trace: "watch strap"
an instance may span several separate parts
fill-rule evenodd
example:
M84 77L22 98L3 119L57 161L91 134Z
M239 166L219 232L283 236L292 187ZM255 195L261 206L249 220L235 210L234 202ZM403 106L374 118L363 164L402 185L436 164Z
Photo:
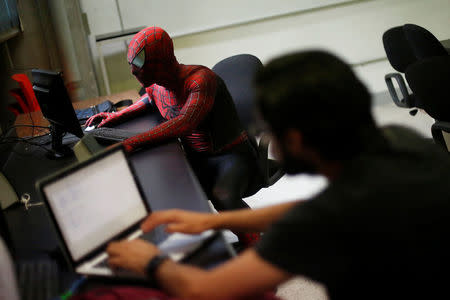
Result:
M156 256L152 258L149 262L146 267L146 273L149 278L153 279L156 272L160 265L169 258L167 255L156 255Z

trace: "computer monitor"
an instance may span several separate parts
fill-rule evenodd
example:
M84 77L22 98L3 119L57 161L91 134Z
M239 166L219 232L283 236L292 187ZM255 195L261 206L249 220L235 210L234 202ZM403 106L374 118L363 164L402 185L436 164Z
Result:
M39 69L32 69L33 89L42 111L43 115L50 123L52 142L53 158L58 158L73 154L72 150L68 147L62 144L62 140L65 133L71 133L80 138L83 138L83 132L77 118L68 93L63 80L61 72L56 72Z

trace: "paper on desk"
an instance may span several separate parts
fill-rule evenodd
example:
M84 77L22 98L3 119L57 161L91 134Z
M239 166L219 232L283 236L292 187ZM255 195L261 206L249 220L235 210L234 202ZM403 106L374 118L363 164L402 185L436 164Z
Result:
M213 230L208 230L201 234L197 234L193 235L192 234L174 233L158 245L158 249L159 248L163 254L168 255L171 259L175 261L179 261L197 249L201 245L203 241L215 233Z

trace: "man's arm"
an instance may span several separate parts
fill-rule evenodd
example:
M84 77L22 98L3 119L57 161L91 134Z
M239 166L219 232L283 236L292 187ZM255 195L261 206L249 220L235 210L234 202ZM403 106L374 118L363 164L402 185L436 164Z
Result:
M158 212L154 212L142 223L141 227L144 232L150 231L159 225L163 224L167 224L167 232L199 233L209 229L227 229L240 232L251 231L265 231L271 224L277 220L286 212L298 203L298 201L286 203L253 210L251 209L244 209L233 211L221 212L220 214L206 213L201 213L179 210L176 209Z
M253 250L247 250L240 256L212 270L207 271L191 266L178 264L170 260L163 262L157 269L154 275L160 286L166 291L171 294L184 299L225 299L234 298L257 294L271 290L281 283L289 279L291 275L265 261ZM160 252L154 245L142 240L134 240L132 241L114 242L109 245L107 250L110 257L109 262L113 267L120 267L132 270L145 275L145 269L150 259Z
M272 265L265 261L257 254L255 250L247 250L243 254L216 268L211 271L204 271L195 267L177 264L171 261L167 261L157 270L156 275L158 282L164 290L179 297L189 299L231 299L258 294L272 290L281 283L289 279L292 275Z

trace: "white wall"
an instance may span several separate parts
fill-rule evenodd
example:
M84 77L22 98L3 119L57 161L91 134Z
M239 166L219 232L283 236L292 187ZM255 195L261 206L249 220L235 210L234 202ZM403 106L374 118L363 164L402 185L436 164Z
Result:
M57 41L59 47L61 48L59 52L65 73L66 80L69 82L77 82L81 80L80 72L78 66L76 56L72 49L74 49L74 46L68 20L67 19L66 9L63 1L53 0L48 1L50 13L53 19L54 24L56 24L55 29L55 38Z
M186 64L201 64L211 67L219 60L238 53L250 53L256 55L265 63L270 59L281 54L307 48L321 48L334 52L352 64L357 72L368 85L372 92L386 91L383 75L393 70L386 59L381 39L383 32L392 27L408 23L415 23L428 29L441 40L450 39L450 0L369 0L367 1L356 1L320 9L315 9L290 15L184 36L174 37L175 53L179 61ZM97 1L81 0L82 8L87 14L91 29L93 35L121 29L119 13L114 0L105 0ZM106 52L124 51L124 45L119 43L109 47ZM149 23L142 26L159 25L151 23L153 11L148 11ZM133 0L128 1L129 7L133 7ZM175 14L170 16L170 18L178 18Z
M164 28L174 36L185 35L232 25L240 24L275 16L296 13L303 11L334 5L355 0L282 0L272 1L250 0L233 0L221 1L199 0L179 0L161 1L133 0L133 5L129 5L129 0L116 0L118 1L124 27L127 28L139 27L148 22L148 12L153 11L158 12L151 15L151 22ZM166 17L169 13L176 17Z

